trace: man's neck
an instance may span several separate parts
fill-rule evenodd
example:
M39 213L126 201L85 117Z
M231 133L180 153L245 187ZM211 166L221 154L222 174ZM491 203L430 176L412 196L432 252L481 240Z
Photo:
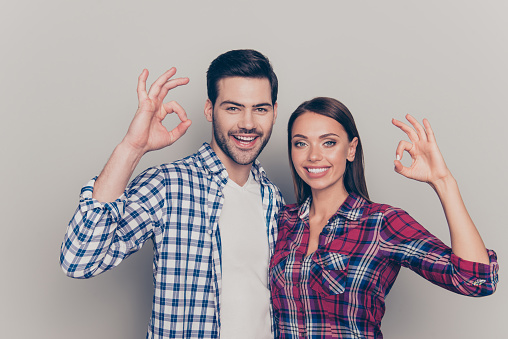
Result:
M253 164L241 165L235 162L220 149L217 144L212 141L211 146L214 151L225 167L228 174L229 179L233 180L233 181L240 186L244 186L248 179Z

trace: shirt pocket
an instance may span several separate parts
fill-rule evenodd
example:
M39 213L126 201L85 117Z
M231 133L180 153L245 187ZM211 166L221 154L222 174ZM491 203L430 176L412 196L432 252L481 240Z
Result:
M346 288L347 276L350 258L349 256L332 252L316 252L313 256L310 270L309 281L309 286L315 291L325 296L334 296L343 293Z

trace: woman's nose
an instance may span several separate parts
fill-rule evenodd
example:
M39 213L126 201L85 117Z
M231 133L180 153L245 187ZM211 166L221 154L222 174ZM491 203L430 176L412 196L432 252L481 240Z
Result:
M314 161L312 162L318 161L322 159L322 155L319 148L311 146L310 148L309 155L309 161Z

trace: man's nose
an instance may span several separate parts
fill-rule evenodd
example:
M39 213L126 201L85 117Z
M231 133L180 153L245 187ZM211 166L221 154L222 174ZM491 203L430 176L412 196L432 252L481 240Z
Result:
M246 110L242 115L242 116L238 124L238 127L244 129L250 130L254 128L255 126L254 118L252 113L250 110Z

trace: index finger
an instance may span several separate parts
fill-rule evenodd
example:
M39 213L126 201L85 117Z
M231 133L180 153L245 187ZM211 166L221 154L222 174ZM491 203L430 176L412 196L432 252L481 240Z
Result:
M188 118L186 112L182 106L175 101L171 101L164 104L164 108L167 113L168 114L172 113L176 113L179 118L182 122L184 122L189 119Z
M393 118L392 121L392 122L395 126L399 128L408 135L409 139L414 142L420 141L418 135L415 130L404 123Z

